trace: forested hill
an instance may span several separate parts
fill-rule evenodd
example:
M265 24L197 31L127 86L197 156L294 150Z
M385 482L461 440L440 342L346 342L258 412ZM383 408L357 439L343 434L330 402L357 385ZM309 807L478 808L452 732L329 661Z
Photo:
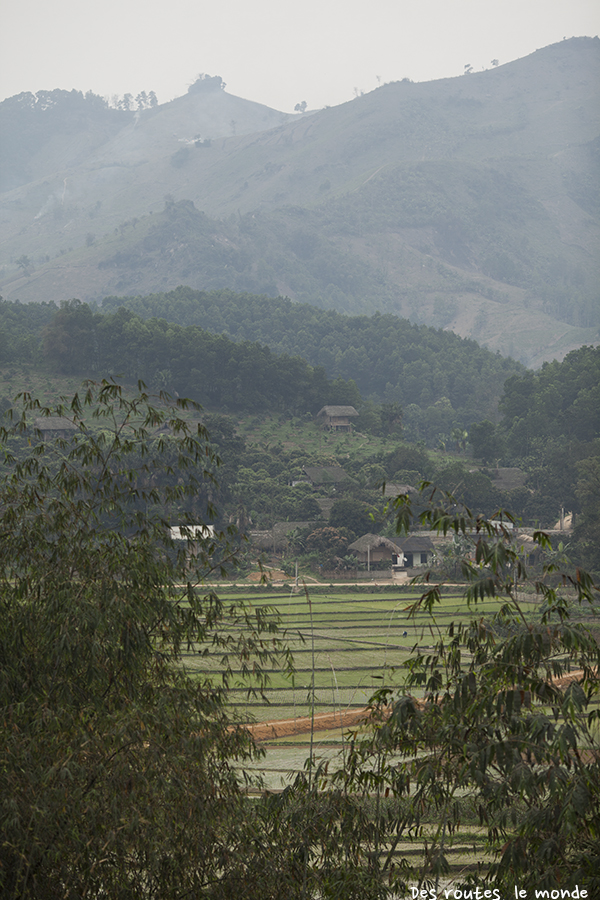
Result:
M413 324L392 315L349 316L284 299L223 291L201 292L182 287L172 292L144 297L106 297L102 310L74 301L60 305L0 302L0 362L12 364L45 365L55 371L86 376L124 375L130 378L143 378L150 386L171 388L220 411L274 407L313 412L326 402L353 403L365 410L375 402L402 406L405 436L435 446L440 437L486 418L496 421L503 384L509 376L525 374L524 366L451 333Z
M111 313L123 306L145 319L155 317L187 326L198 325L212 332L225 334L235 340L260 341L276 352L301 356L314 366L323 366L331 378L354 379L362 395L380 402L399 402L405 409L412 404L424 410L438 403L458 414L464 424L493 414L507 376L526 371L521 364L484 349L475 342L445 331L416 325L394 315L350 316L281 298L275 298L228 291L195 291L185 286L174 291L146 296L104 298L102 309Z
M274 354L265 346L247 341L235 342L224 336L210 334L196 325L182 326L157 319L145 321L123 307L112 314L103 315L75 299L56 308L54 304L24 305L0 302L0 361L4 364L41 366L54 373L97 379L113 377L131 382L141 380L155 390L165 390L194 399L210 409L225 412L282 412L289 415L314 414L325 404L360 404L360 395L354 383L338 379L330 381L322 367L312 367L303 358Z

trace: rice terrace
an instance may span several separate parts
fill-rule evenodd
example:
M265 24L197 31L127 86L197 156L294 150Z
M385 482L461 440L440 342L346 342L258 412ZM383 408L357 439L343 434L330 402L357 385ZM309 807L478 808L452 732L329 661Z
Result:
M363 712L373 693L383 687L397 687L403 683L403 666L416 646L423 649L439 640L430 617L422 611L411 616L410 608L422 593L418 585L412 588L366 587L344 592L321 586L297 589L292 586L253 593L235 591L236 603L248 603L253 607L273 608L280 615L280 627L293 652L295 673L291 678L277 670L269 673L270 684L260 697L246 698L246 687L231 689L233 705L239 707L241 720L250 723L296 720L298 727L291 733L302 733L313 706L316 715L338 716L340 721L347 721L349 714ZM437 627L443 631L450 622L474 615L490 615L500 607L502 601L486 602L484 609L469 611L459 589L443 597L443 603L435 616ZM186 658L187 666L198 671L207 664L207 673L218 666L222 658L198 657L192 653ZM314 702L312 694L312 640L314 636ZM219 588L219 593L225 601L230 593Z
M235 602L274 610L280 615L280 626L294 654L294 672L291 676L272 670L269 687L250 697L245 686L230 688L232 705L264 751L264 757L248 765L246 774L261 778L260 787L253 781L247 790L252 795L283 792L305 769L310 758L316 770L325 773L324 786L329 775L347 764L348 740L355 734L365 733L365 722L369 715L368 705L375 691L401 689L406 676L406 664L415 652L433 650L452 623L493 616L505 601L498 597L469 607L460 586L447 587L433 616L423 609L410 610L422 593L422 585L398 587L367 585L348 590L326 585L295 587L294 583L266 589L219 591L225 601L235 595ZM470 874L483 874L492 860L486 833L475 803L466 793L458 799L462 828L447 838L448 869L442 883L446 887ZM417 867L427 863L428 842L436 836L437 822L425 815L420 828L409 830L400 841L395 839L394 852ZM215 669L219 662L213 657L200 657L191 653L185 661L190 670L202 671L207 662ZM532 594L519 598L532 611L538 606Z

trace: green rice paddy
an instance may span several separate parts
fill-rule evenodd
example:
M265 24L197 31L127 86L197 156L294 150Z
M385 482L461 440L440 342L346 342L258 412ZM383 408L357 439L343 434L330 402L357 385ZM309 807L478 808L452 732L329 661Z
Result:
M383 687L400 687L405 677L404 664L416 650L430 647L440 639L434 624L443 632L450 623L464 621L473 616L489 615L499 607L501 601L488 601L471 610L459 593L444 595L435 612L435 623L426 612L409 613L420 592L400 588L373 593L343 592L293 592L288 588L286 592L260 591L235 594L236 602L244 602L254 607L271 608L279 614L281 628L294 655L295 673L289 677L279 670L268 671L269 685L261 696L248 697L247 685L235 684L231 691L231 703L241 722L257 722L299 718L311 715L314 641L314 713L338 712L366 707L374 692ZM261 777L269 790L282 789L303 766L310 752L310 733L271 740L265 743L266 757L248 769ZM319 731L314 734L313 751L316 763L327 761L334 766L342 761L346 727L330 731ZM217 653L202 657L190 652L185 661L189 670L205 674L216 674L222 665L223 655ZM226 659L235 671L234 657ZM228 595L221 591L221 599L228 600Z
M422 611L411 617L410 608L418 598L418 593L403 591L361 595L341 592L307 594L303 591L294 594L288 589L287 596L273 596L273 591L251 595L240 595L235 599L254 607L273 608L280 617L280 627L293 653L296 672L291 677L276 669L268 671L269 685L262 698L247 699L247 688L241 684L231 690L232 703L239 709L243 721L261 721L309 715L312 697L313 651L314 645L314 671L315 711L322 712L365 707L374 691L384 686L397 686L403 679L403 665L416 648L429 647L439 639L430 617ZM469 610L460 595L444 596L436 611L435 622L442 631L451 623L482 613L482 609ZM188 669L198 672L217 672L224 656L217 653L202 657L190 651L185 660ZM499 601L485 603L485 614L489 614L499 606ZM226 660L235 668L235 658Z

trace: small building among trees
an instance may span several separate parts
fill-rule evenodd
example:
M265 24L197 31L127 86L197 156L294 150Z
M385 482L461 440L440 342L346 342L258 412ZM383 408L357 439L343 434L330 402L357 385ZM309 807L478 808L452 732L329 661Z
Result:
M202 552L203 542L212 541L215 539L215 529L213 525L199 524L172 526L168 529L170 539L175 542L186 542L185 550L187 562L190 567L196 563Z
M355 556L358 562L369 564L387 560L392 561L394 556L398 554L398 548L394 541L382 536L369 533L364 535L348 546L348 551Z
M317 413L316 420L324 429L332 431L350 432L352 428L351 418L358 416L357 410L352 406L342 406L326 405Z
M40 416L35 418L34 423L34 428L42 433L42 440L47 441L59 438L64 439L70 438L77 429L75 425L69 418L61 416Z
M392 567L392 574L414 568L429 565L434 551L434 546L430 537L422 535L411 535L404 537L391 539L374 534L368 533L349 545L348 551L356 557L357 561L368 565L389 560Z
M395 542L398 550L396 561L393 560L393 568L407 569L422 566L428 565L434 552L434 546L431 538L425 535L411 535L401 538L397 538Z

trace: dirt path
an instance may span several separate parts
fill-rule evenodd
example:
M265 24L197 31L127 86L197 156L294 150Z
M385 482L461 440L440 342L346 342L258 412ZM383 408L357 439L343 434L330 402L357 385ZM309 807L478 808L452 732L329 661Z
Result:
M257 742L283 737L309 733L311 729L311 716L282 720L277 720L252 724L246 726ZM339 711L330 713L319 713L314 715L314 730L319 731L350 727L366 720L369 714L369 708L356 709Z
M312 720L310 716L256 723L245 726L257 742L272 740L277 738L310 733ZM359 724L368 718L370 710L366 707L358 709L344 710L328 713L319 713L314 715L314 731L333 730L337 728L345 728ZM564 689L572 682L584 676L583 670L578 670L553 680L557 687Z

